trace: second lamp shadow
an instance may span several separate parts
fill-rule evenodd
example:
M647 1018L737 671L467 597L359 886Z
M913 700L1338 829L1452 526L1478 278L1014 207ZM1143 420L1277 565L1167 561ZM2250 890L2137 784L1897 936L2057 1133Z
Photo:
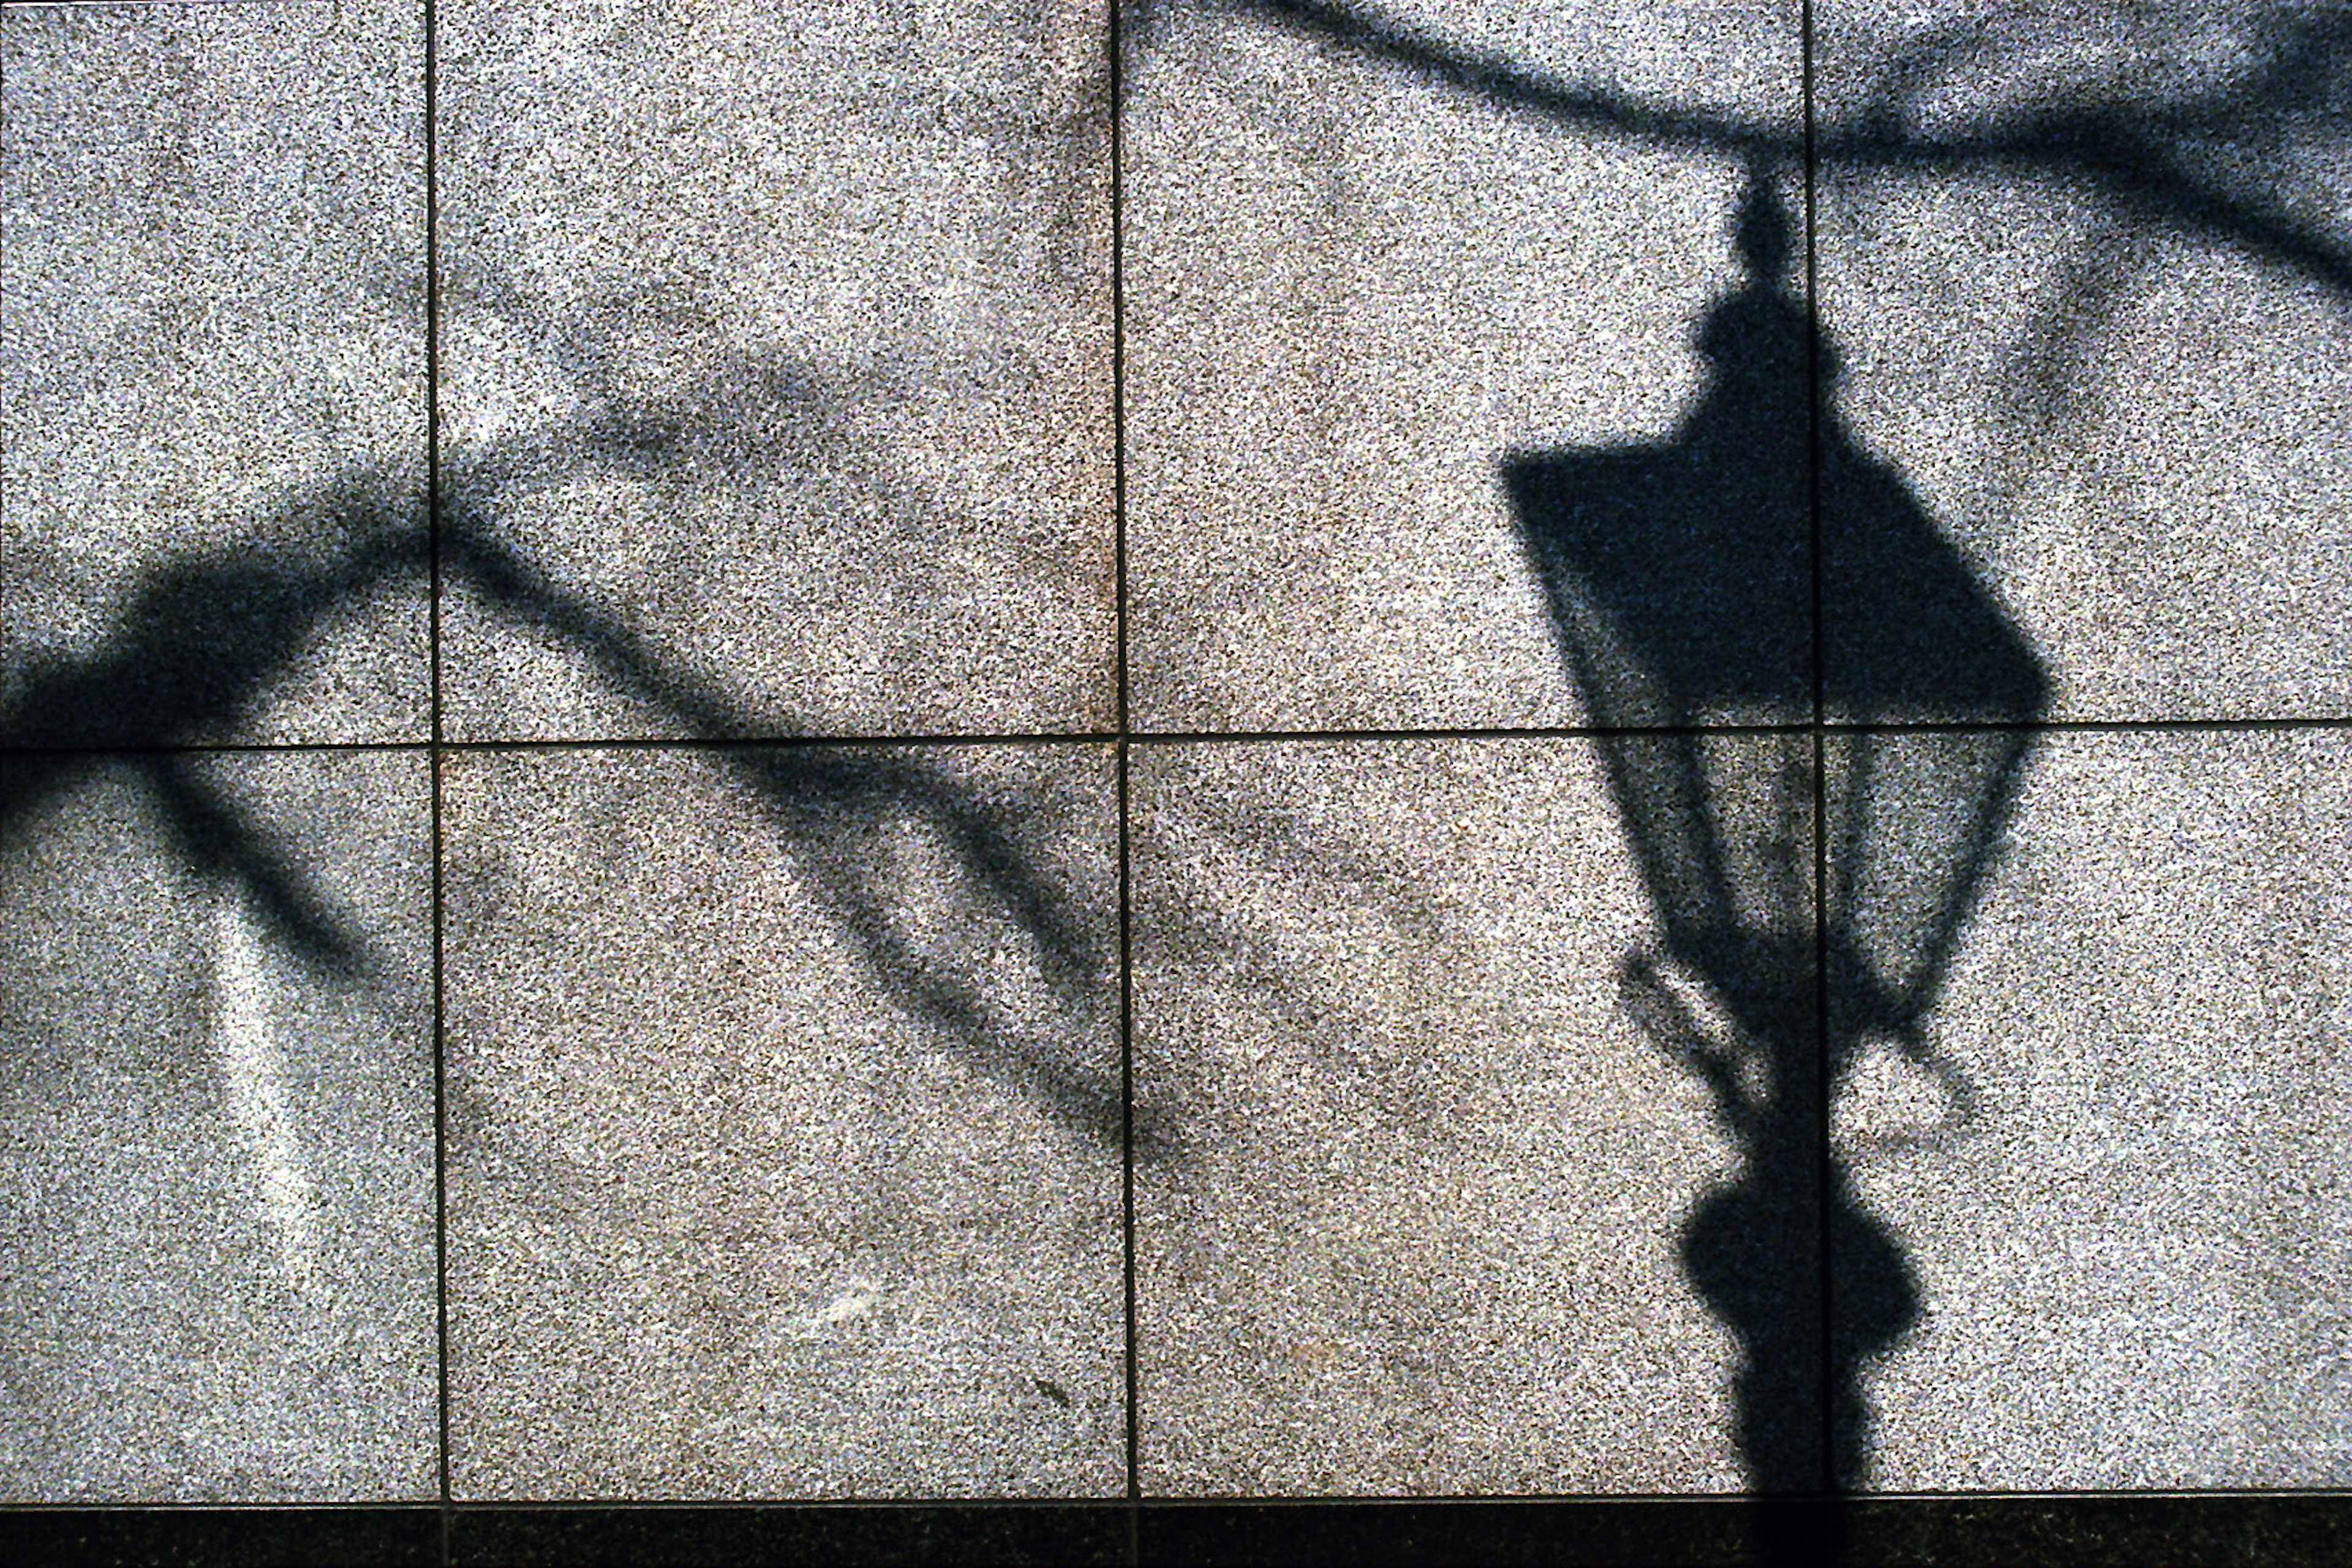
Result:
M1655 444L1508 455L1503 475L1564 657L1587 707L1665 950L1629 956L1622 973L1628 1006L1706 1087L1744 1161L1737 1180L1701 1199L1682 1233L1682 1258L1695 1290L1739 1340L1738 1445L1757 1492L1829 1495L1863 1485L1870 1450L1861 1365L1895 1342L1917 1318L1920 1289L1897 1238L1862 1206L1829 1142L1827 1108L1845 1070L1874 1040L1937 1069L1923 1026L2005 822L2049 682L2027 641L1896 472L1863 451L1834 415L1835 357L1803 301L1784 289L1793 235L1767 169L1754 169L1736 225L1749 281L1711 310L1697 334L1713 376L1674 437Z

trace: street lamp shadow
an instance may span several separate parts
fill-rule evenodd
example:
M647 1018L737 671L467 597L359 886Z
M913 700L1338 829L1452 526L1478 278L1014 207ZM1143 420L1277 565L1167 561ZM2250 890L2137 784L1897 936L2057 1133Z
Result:
M1924 1026L2004 826L2050 684L2029 643L1896 471L1860 447L1834 412L1835 356L1803 301L1786 289L1793 233L1768 166L1754 165L1734 232L1749 279L1709 310L1696 335L1713 375L1686 420L1663 443L1507 456L1503 475L1566 662L1587 706L1613 795L1661 931L1662 951L1630 955L1621 973L1628 1010L1705 1085L1743 1161L1737 1179L1703 1197L1683 1227L1681 1257L1695 1290L1739 1340L1738 1440L1756 1492L1832 1497L1864 1483L1870 1443L1860 1368L1895 1343L1918 1317L1920 1289L1898 1240L1862 1205L1829 1139L1828 1108L1844 1074L1874 1040L1936 1068Z

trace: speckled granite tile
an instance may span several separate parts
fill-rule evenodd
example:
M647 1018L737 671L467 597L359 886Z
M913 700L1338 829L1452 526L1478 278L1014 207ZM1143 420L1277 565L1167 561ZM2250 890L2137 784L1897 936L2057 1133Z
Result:
M0 760L0 971L8 976L0 1035L0 1225L13 1242L0 1292L9 1374L0 1399L0 1484L10 1501L349 1500L430 1498L436 1489L433 1095L427 783L422 754L404 751L200 757L83 757L58 765Z
M1510 455L1612 448L1668 438L1699 395L1707 373L1697 340L1701 316L1740 280L1728 227L1741 184L1740 154L1718 132L1735 125L1793 148L1801 138L1797 6L1705 2L1637 9L1568 4L1510 10L1433 3L1379 8L1422 42L1562 84L1570 100L1549 112L1506 106L1381 55L1382 43L1313 19L1339 8L1244 3L1158 12L1129 65L1126 144L1128 479L1132 694L1138 725L1159 730L1565 723L1580 717L1520 546L1503 468ZM1654 110L1656 133L1630 136L1600 122Z
M452 1458L461 1498L583 1499L1117 1495L1125 1485L1119 1100L1110 755L1103 747L535 751L463 754L446 773Z
M427 721L426 621L420 530L425 450L424 180L421 14L405 0L348 0L343 4L7 7L0 25L5 54L5 259L0 259L0 360L5 360L5 453L0 455L0 621L5 621L0 730L11 739L101 744L231 739L260 742L422 739Z
M1825 4L1819 37L1818 285L1825 323L1845 363L1839 403L1864 446L1906 475L1938 527L1978 568L2049 665L2060 717L2121 720L2352 714L2352 121L2343 113L2347 46L2341 17L2326 7L2218 5L2120 12L2083 7L1885 6Z
M1740 1169L1741 1153L1679 1037L1658 1028L1662 988L1628 980L1672 967L1595 748L1562 741L1151 744L1134 756L1135 1046L1138 1095L1171 1129L1164 1152L1137 1169L1139 1405L1146 1493L1281 1495L1737 1490L1746 1483L1731 1399L1739 1349L1695 1289L1681 1252L1695 1207ZM1787 931L1800 962L1779 977L1810 1008L1810 894ZM1714 744L1771 779L1777 742L1748 736ZM1727 812L1725 834L1760 847L1773 815Z
M470 737L1081 731L1108 728L1113 704L1108 50L1101 6L1076 0L965 0L918 7L780 6L751 0L621 7L473 0L440 8L446 466L452 522L499 542L687 679L730 693L721 708L686 712L615 671L604 646L455 554L446 626L445 689L453 732Z
M2039 742L2006 844L1925 1037L1937 1072L1874 1042L1847 1073L1836 1126L1861 1200L1887 1221L1917 1281L1917 1322L1865 1380L1877 1435L1874 1483L1895 1491L2352 1485L2352 1062L2345 980L2352 956L2352 740L2330 731L2051 733ZM1913 737L1915 751L1950 749L1956 737Z

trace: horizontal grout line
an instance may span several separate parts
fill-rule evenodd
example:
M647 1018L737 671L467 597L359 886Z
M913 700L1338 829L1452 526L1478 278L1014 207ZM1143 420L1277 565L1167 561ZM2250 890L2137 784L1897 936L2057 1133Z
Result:
M1559 1493L1380 1494L1311 1496L1221 1494L1175 1497L1146 1495L1136 1500L1150 1508L1259 1506L1328 1507L1412 1506L1423 1504L1508 1506L1519 1503L1674 1505L1712 1503L1747 1507L1765 1499L1852 1504L1948 1501L2137 1501L2173 1499L2261 1499L2277 1497L2348 1498L2344 1488L2315 1485L2303 1487L2150 1489L2139 1490L2029 1491L1969 1490L1941 1491L1839 1491L1824 1493L1759 1494L1747 1490L1684 1493L1623 1492Z
M439 1512L441 1503L429 1500L331 1501L303 1500L256 1501L247 1500L137 1502L111 1501L79 1501L0 1502L0 1514L72 1513L148 1513L241 1511L344 1511L348 1512L404 1510ZM18 8L12 2L4 8Z
M854 748L1040 745L1110 745L1118 739L1110 731L889 735L792 735L704 738L665 736L578 738L520 738L328 742L269 742L100 743L48 746L10 744L0 747L0 760L15 756L239 754L311 752L465 752L605 750L730 750L820 747Z
M1809 720L1759 723L1528 727L1445 727L1389 729L1138 731L1129 738L1136 743L1214 743L1270 742L1563 739L1738 734L1789 735L1814 733L1889 734L2285 731L2352 730L2352 717L2118 720L2053 720L2002 721L1828 721L1818 725Z
M350 1512L391 1511L439 1512L754 1510L882 1511L923 1509L1045 1510L1084 1508L1119 1512L1137 1506L1156 1509L1254 1507L1314 1509L1432 1505L1506 1507L1528 1503L1638 1505L1753 1504L1758 1495L1747 1491L1655 1492L1286 1495L1278 1494L1213 1494L1166 1496L847 1498L467 1500L337 1502L299 1501L231 1501L0 1503L0 1513ZM2080 1490L1935 1490L1788 1494L1794 1500L1832 1500L1850 1504L1958 1501L2141 1501L2177 1499L2347 1498L2344 1488L2314 1485L2263 1488L2225 1487Z
M449 1505L454 1510L478 1512L629 1510L666 1511L711 1510L866 1511L926 1509L1037 1510L1090 1508L1110 1512L1127 1510L1133 1500L1120 1494L1066 1497L958 1497L898 1499L840 1498L720 1500L668 1499L645 1501L593 1499L522 1501L505 1500L455 1500Z
M429 740L397 742L95 742L49 745L9 742L0 745L0 760L64 756L119 756L296 753L360 752L422 752L431 749Z
M862 733L725 737L640 736L445 740L438 744L443 752L787 749L792 748L927 748L1031 746L1155 745L1577 739L1654 736L1851 734L1989 734L2273 732L2352 731L2352 717L1981 721L1853 721L1623 726L1496 727L1227 731L1093 731L889 734ZM420 741L344 742L22 744L0 744L0 759L44 757L425 752L435 742Z
M1108 746L1119 738L1112 731L1036 732L780 734L772 736L667 737L529 738L446 741L444 750L477 750L746 749L801 747L845 748L1047 745Z

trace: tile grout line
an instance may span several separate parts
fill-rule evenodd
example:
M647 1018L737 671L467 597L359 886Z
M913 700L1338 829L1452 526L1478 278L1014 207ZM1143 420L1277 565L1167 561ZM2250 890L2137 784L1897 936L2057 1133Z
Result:
M1995 721L1796 721L1727 724L1402 727L909 734L789 734L737 738L675 735L405 741L122 742L118 744L0 744L0 760L26 757L216 755L437 751L445 756L471 752L624 749L706 751L947 747L1239 744L1587 740L1625 735L1685 736L1811 734L1817 729L1828 735L2133 734L2352 731L2352 714L2305 717L2230 717L2194 719L2098 719Z
M1822 327L1818 279L1816 107L1814 69L1815 20L1812 0L1802 0L1800 9L1802 241L1806 350L1807 504L1810 529L1811 616L1813 975L1814 1114L1816 1122L1815 1213L1818 1283L1817 1457L1822 1496L1838 1496L1834 1275L1831 1223L1835 1173L1830 1134L1832 1062L1830 975L1826 667L1823 547Z
M1133 1019L1131 843L1131 721L1129 659L1129 587L1127 561L1126 379L1124 239L1124 0L1106 0L1108 106L1108 163L1114 679L1118 1043L1121 1093L1121 1222L1125 1495L1128 1502L1127 1562L1139 1562L1140 1500Z
M441 615L443 582L440 453L440 282L438 264L437 0L422 0L424 151L427 586L429 743L427 751L431 834L432 1009L436 1445L436 1488L439 1514L439 1559L443 1568L450 1563L453 1499L450 1447L447 1195L446 1171L446 1083L445 835L443 788L444 731Z

